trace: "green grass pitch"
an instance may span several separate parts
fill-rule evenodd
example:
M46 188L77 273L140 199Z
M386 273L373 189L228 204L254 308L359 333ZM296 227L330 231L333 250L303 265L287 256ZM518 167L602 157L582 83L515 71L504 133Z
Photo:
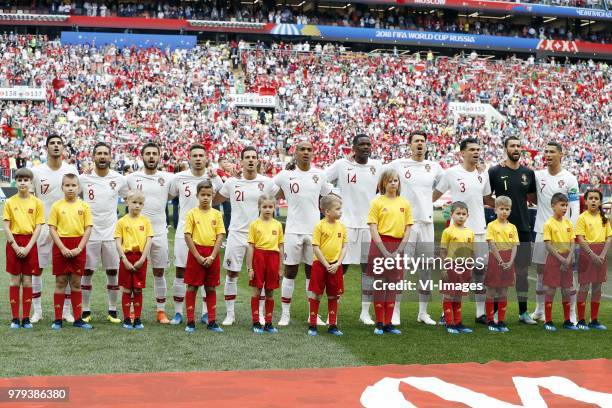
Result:
M489 333L484 326L477 327L472 335L449 336L440 326L432 327L416 323L417 303L410 301L402 302L402 336L374 336L371 328L359 323L360 301L360 274L357 267L351 267L345 278L346 293L339 305L339 327L346 334L342 337L329 336L321 328L319 336L312 338L306 334L307 303L305 296L304 272L300 269L292 306L292 323L275 335L250 333L250 289L244 272L240 277L236 308L238 322L221 334L211 333L199 324L196 333L190 335L184 332L184 326L163 326L156 323L152 274L148 275L148 286L144 292L143 331L128 331L106 321L106 277L101 269L94 276L92 302L94 330L88 333L67 325L59 332L51 331L53 278L49 269L44 270L43 299L43 320L30 331L9 329L10 309L8 301L8 274L0 280L0 333L1 338L0 377L22 376L208 370L280 369L392 364L422 364L460 362L516 361L612 358L612 332L570 332L546 333L540 324L536 326L519 325L514 294L510 294L508 315L509 333ZM612 308L608 297L602 301L600 321L612 324ZM168 286L167 314L173 315L172 288L174 269L166 271ZM464 307L465 323L473 328L474 304L467 301ZM218 289L218 321L222 320L225 314L222 285ZM4 233L0 230L0 270L5 266ZM429 307L431 317L439 316L441 306L436 299ZM442 224L441 214L436 213L436 238L440 235ZM275 323L280 315L280 294L278 290L276 294ZM561 322L561 308L558 301L555 305L555 321ZM171 252L173 247L174 231L170 229L169 237ZM326 316L326 301L322 299L321 315ZM201 298L197 303L198 311L201 306Z

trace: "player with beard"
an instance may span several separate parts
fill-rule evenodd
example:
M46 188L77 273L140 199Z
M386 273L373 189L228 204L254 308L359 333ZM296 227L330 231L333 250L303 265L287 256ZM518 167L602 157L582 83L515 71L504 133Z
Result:
M47 162L32 168L34 176L33 184L35 195L42 200L45 208L45 218L47 222L53 204L57 201L63 199L62 182L63 176L67 174L79 174L75 166L65 163L62 158L65 146L62 137L56 134L51 134L46 138ZM53 241L46 222L42 227L37 242L38 258L41 275L32 277L32 303L34 312L30 322L35 323L42 319L41 295L42 289L42 271L48 265L52 255ZM70 284L66 288L66 297L63 312L63 319L70 323L75 322L71 312Z
M369 228L367 221L370 203L376 196L377 185L382 165L379 160L370 159L372 147L370 139L366 134L358 134L353 139L352 144L353 160L343 158L336 161L324 172L327 181L334 183L338 192L343 201L341 222L346 227L348 241L346 254L342 267L343 273L347 272L350 265L361 265L362 297L362 308L359 320L367 325L375 325L369 313L369 308L372 301L372 279L366 275L368 252L371 239Z
M438 200L446 191L450 190L453 202L462 201L467 205L469 216L465 224L469 228L474 232L474 265L473 277L474 283L483 285L474 291L476 304L476 323L487 324L485 312L485 298L484 275L487 262L489 249L486 239L486 223L484 211L484 197L489 196L491 192L488 173L479 171L477 167L480 157L481 148L478 140L473 138L466 138L460 142L460 153L462 157L462 163L446 170L435 187L432 198L432 202Z
M170 185L174 175L167 172L158 170L160 159L160 146L153 142L149 142L142 147L141 153L144 169L127 176L127 182L130 190L141 190L145 197L144 206L141 213L150 219L154 234L148 261L152 266L154 281L154 294L156 301L157 314L156 319L161 324L169 324L165 311L167 287L164 269L168 267L169 255L166 218L165 212L168 202Z
M174 251L176 275L173 285L173 292L175 311L175 315L169 324L176 325L181 324L183 320L183 306L186 289L184 281L184 275L188 253L188 248L184 238L184 231L186 216L189 211L199 205L197 194L197 185L202 181L210 179L213 185L214 192L218 192L222 188L223 183L218 175L210 166L205 147L200 144L193 144L189 149L189 169L176 174L170 185L169 193L171 198L178 196L179 200L179 215L174 244ZM204 294L203 298L202 323L208 323L207 314L208 313Z
M401 196L411 203L414 224L411 228L406 252L409 257L419 257L424 260L433 258L435 247L432 192L443 172L442 168L438 163L425 159L427 136L419 132L415 132L408 137L411 151L411 157L406 159L396 159L384 167L391 167L399 174L401 185ZM436 323L427 312L427 308L431 295L431 291L424 288L419 283L419 310L416 321L435 326ZM431 272L428 265L423 265L419 272L419 281L426 282L431 281ZM394 326L400 326L400 302L398 298L395 303L392 320Z
M536 234L533 253L532 262L537 264L536 308L531 317L535 320L544 320L544 303L545 293L543 287L543 279L544 267L548 253L544 243L544 224L553 214L551 200L554 194L561 193L569 198L569 212L567 216L575 227L580 214L579 193L579 185L576 177L561 166L562 154L562 146L558 143L550 140L545 148L544 156L547 168L535 172L537 200L537 212L534 230ZM571 298L571 321L576 324L576 291L573 287L570 292Z
M295 154L296 168L292 170L282 170L274 179L275 184L280 188L277 198L286 198L288 206L285 233L284 259L285 273L281 290L282 313L278 326L287 326L290 321L290 306L300 262L305 264L307 298L311 298L308 291L313 253L312 239L315 226L320 219L319 202L319 197L331 193L331 186L327 183L323 171L311 166L313 147L309 141L303 141L297 144ZM317 324L324 325L325 323L318 319Z
M241 270L248 246L248 239L249 225L258 218L258 199L263 194L268 194L274 196L278 193L279 189L270 178L256 173L259 162L258 154L256 148L252 146L247 146L241 152L242 178L232 177L227 180L216 196L214 201L215 205L229 200L232 214L223 264L227 272L224 291L227 314L222 325L232 325L235 321L234 305L237 292L237 283L238 275ZM260 319L266 318L263 310L264 302L260 302Z
M504 140L504 146L507 157L502 164L492 167L488 170L492 193L497 197L506 196L512 200L512 209L508 218L509 222L517 228L519 241L519 245L515 259L515 285L517 296L519 312L519 321L526 324L536 324L527 311L528 281L528 270L531 260L531 232L527 202L535 202L536 187L534 171L520 164L522 146L518 137L510 136ZM490 196L485 198L485 202L491 207L495 207L495 200Z
M128 189L125 177L110 169L111 163L111 146L104 142L99 142L94 146L93 153L94 168L91 174L84 174L79 177L83 199L90 207L93 220L93 227L90 238L86 247L86 262L84 274L81 279L83 321L89 323L91 319L91 307L92 276L97 266L101 263L106 271L107 278L108 310L107 320L116 324L121 323L121 319L117 316L117 304L119 293L118 271L120 259L116 247L114 236L118 202L119 197L125 197Z

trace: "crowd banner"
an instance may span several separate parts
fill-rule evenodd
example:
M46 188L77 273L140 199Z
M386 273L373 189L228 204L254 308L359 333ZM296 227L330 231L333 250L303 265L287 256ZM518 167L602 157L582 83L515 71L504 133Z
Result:
M71 32L63 31L61 34L61 41L62 45L79 45L102 46L113 44L120 47L133 47L149 48L153 47L163 49L167 48L174 49L193 49L197 44L197 36L193 35L172 35L150 34L136 34L114 33L90 32Z
M278 104L277 96L273 95L261 95L257 93L244 93L240 94L230 94L229 98L231 106L241 107L264 108L277 108Z
M538 53L563 56L570 55L593 55L612 58L612 44L601 44L579 41L549 40L541 40L533 38L524 38L458 33L384 29L313 25L295 25L300 36L308 36L323 40L379 43L454 48L470 50L493 50Z
M0 88L0 100L23 100L42 101L46 101L46 92L45 88L37 88L25 86L17 86L6 88L4 87Z

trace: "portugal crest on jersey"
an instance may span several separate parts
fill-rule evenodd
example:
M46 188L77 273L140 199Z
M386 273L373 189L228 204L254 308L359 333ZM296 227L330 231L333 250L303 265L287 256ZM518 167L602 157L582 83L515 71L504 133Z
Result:
M563 188L565 184L564 180L559 180L558 183L559 188Z
M427 172L430 172L431 170L431 165L429 164L425 164L425 166L424 167Z
M265 191L264 190L264 184L263 182L259 182L258 184L258 188L260 191L261 192Z
M112 181L110 181L109 185L113 191L114 189L115 191L116 183L113 179Z
M165 184L165 179L162 177L161 176L158 180L159 185L163 187Z
M318 184L319 178L317 175L313 175L312 178L313 182L316 184Z

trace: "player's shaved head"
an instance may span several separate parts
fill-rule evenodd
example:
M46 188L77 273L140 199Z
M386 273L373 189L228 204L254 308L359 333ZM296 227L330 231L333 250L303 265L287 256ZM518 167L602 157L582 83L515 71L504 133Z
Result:
M357 163L362 164L366 164L371 154L371 148L372 148L370 139L367 135L362 133L357 135L353 138L353 143L352 150L354 154L354 158Z
M307 141L302 141L297 144L296 148L295 157L297 166L303 171L306 171L310 169L310 164L312 159L313 151L313 146L311 142Z

